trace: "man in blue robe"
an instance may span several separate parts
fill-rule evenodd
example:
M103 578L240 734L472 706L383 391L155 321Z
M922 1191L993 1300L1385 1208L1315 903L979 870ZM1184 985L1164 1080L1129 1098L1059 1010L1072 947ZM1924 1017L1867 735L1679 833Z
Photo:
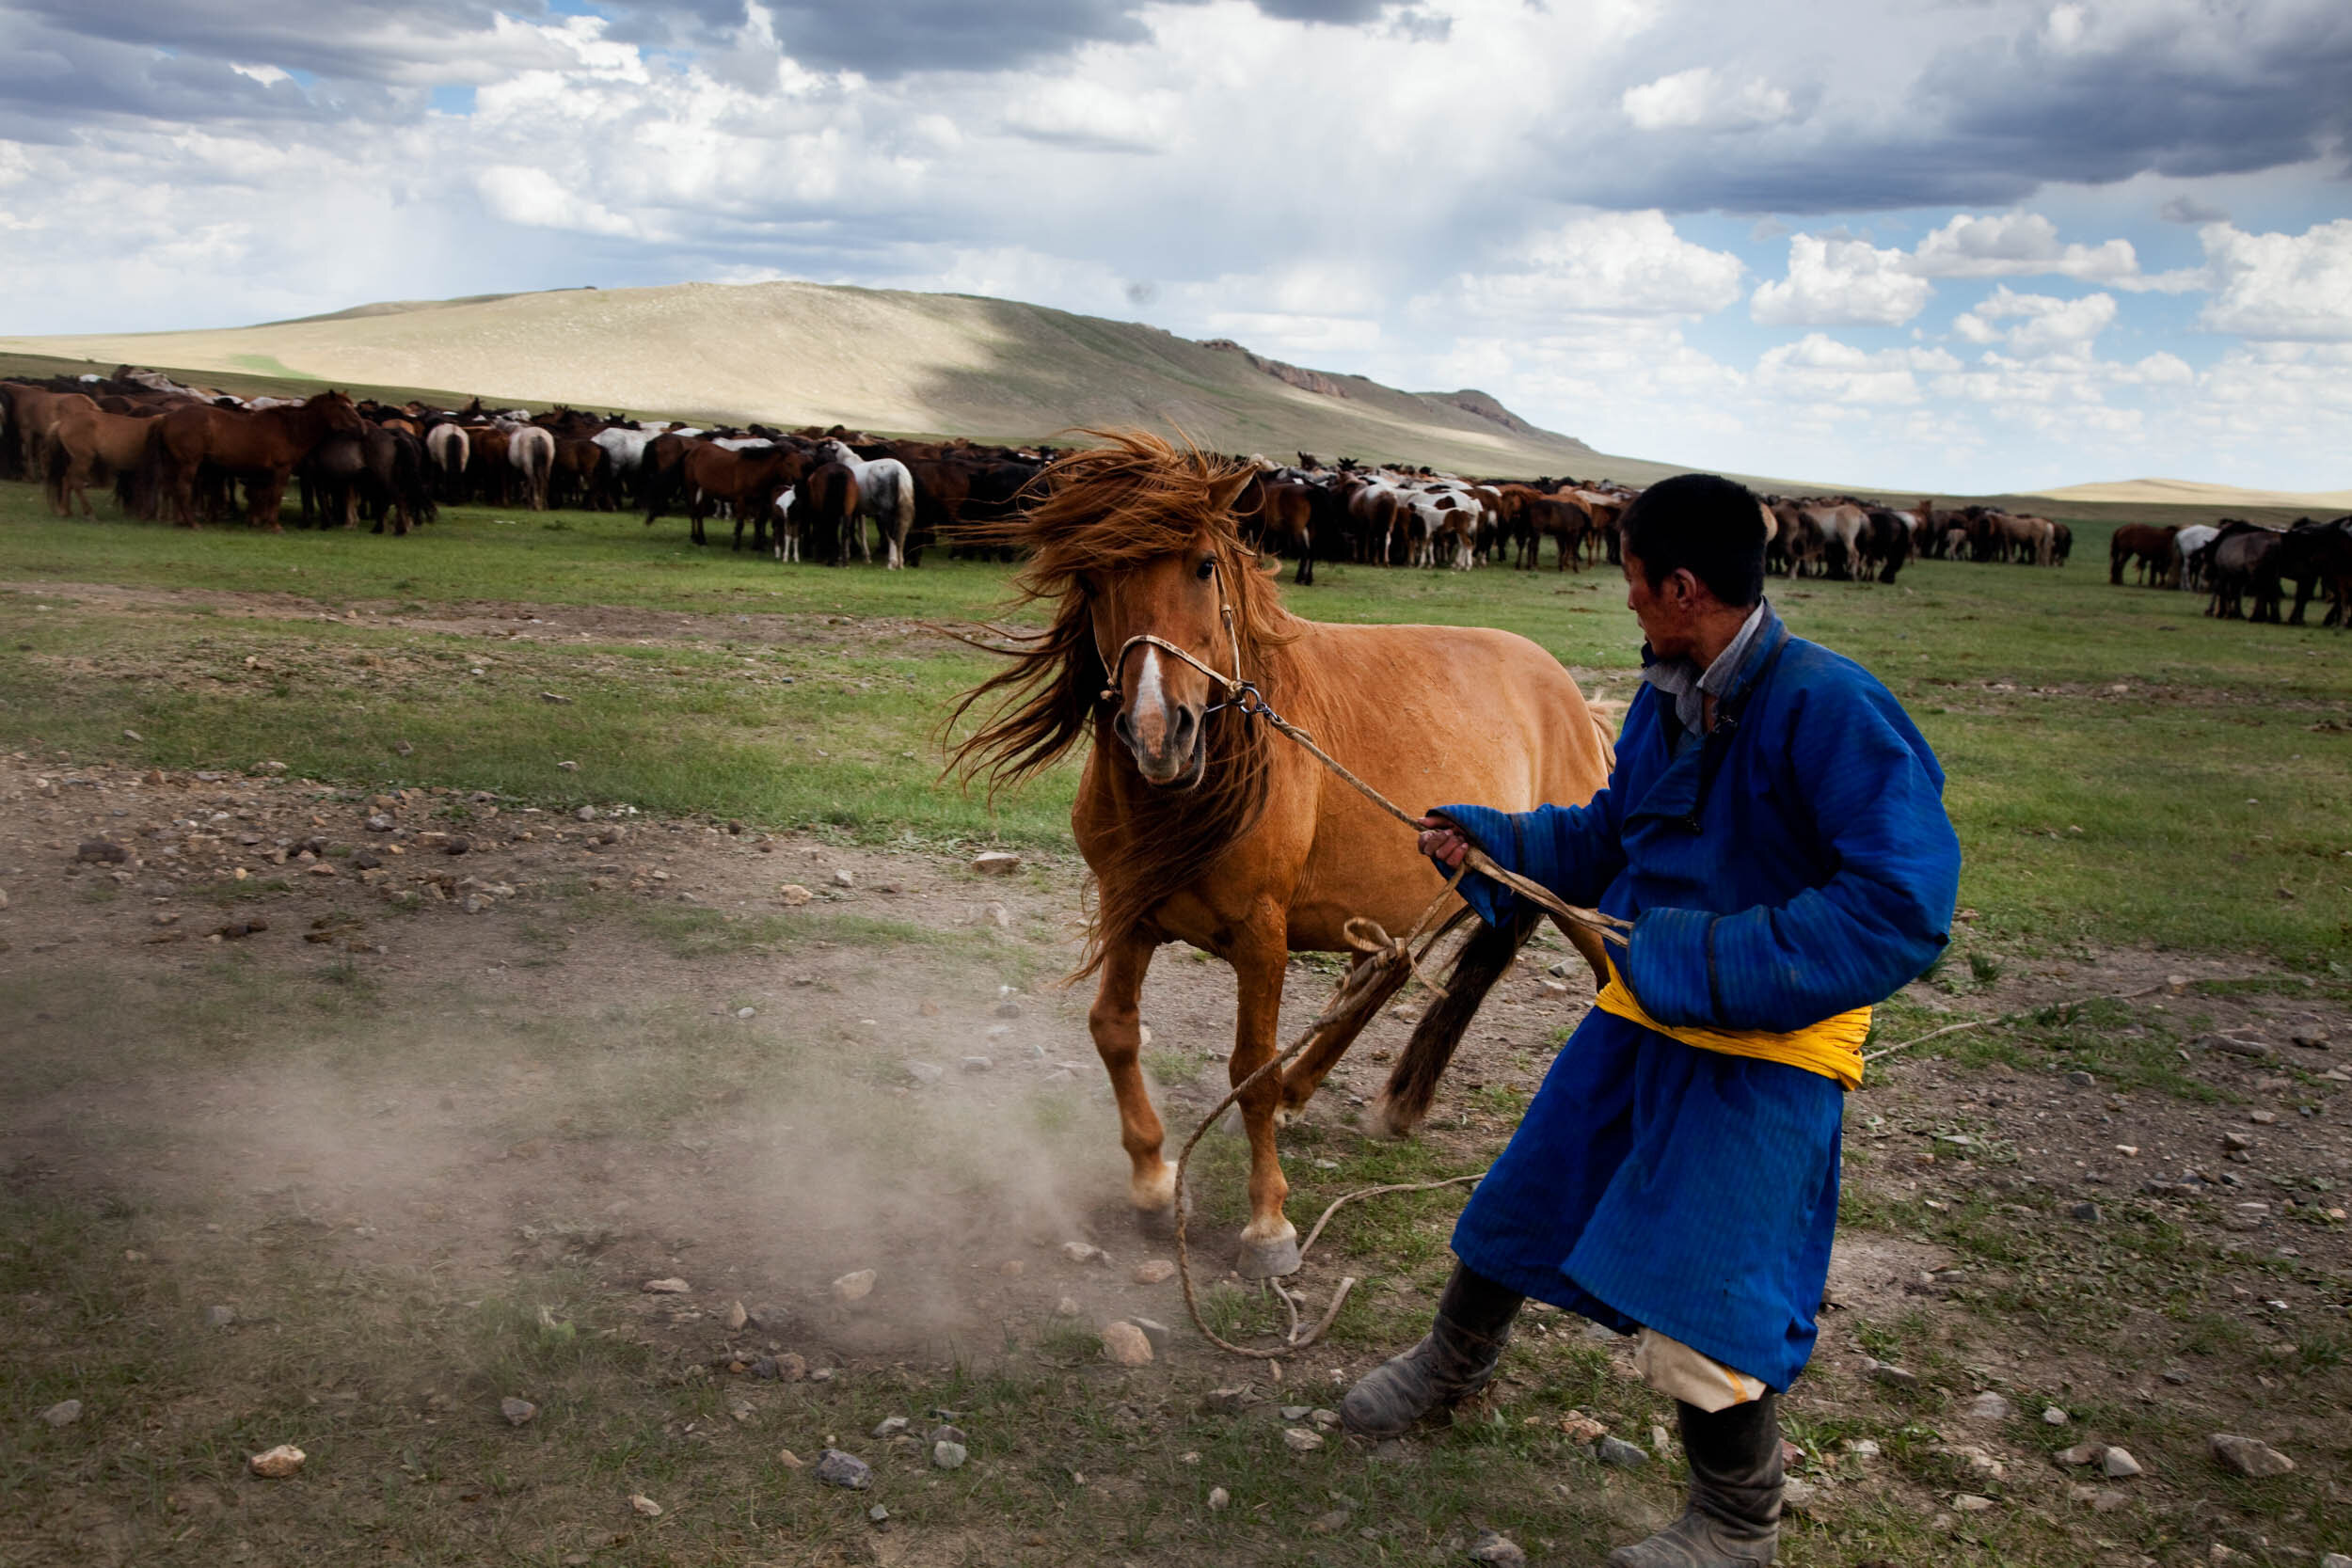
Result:
M1628 711L1609 786L1587 804L1508 815L1474 805L1452 805L1424 818L1423 850L1451 870L1472 842L1504 867L1634 925L1601 994L1557 1057L1510 1143L1466 1208L1452 1239L1458 1262L1428 1338L1357 1383L1341 1414L1359 1434L1388 1436L1478 1390L1493 1375L1518 1307L1532 1295L1637 1338L1636 1369L1676 1402L1691 1475L1689 1507L1666 1530L1611 1555L1611 1568L1743 1568L1772 1560L1783 1485L1775 1399L1799 1375L1813 1348L1836 1216L1842 1095L1859 1083L1868 1008L1923 972L1947 942L1961 863L1934 756L1889 690L1856 663L1789 634L1761 595L1767 516L1745 487L1713 476L1685 475L1651 487L1620 522L1628 602L1645 632L1644 684ZM1522 918L1513 894L1472 875L1461 892L1490 924Z

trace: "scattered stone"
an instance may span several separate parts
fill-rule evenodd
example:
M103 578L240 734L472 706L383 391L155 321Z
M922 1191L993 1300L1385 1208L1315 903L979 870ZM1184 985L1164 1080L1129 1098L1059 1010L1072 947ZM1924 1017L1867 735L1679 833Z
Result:
M541 701L556 705L569 705L574 701L570 697L551 691L543 691L539 693Z
M2113 1480L2126 1479L2143 1474L2143 1468L2128 1450L2119 1446L2108 1446L2099 1459L2103 1475Z
M1080 1315L1082 1309L1079 1303L1073 1298L1066 1295L1058 1299L1055 1309L1057 1317L1065 1318L1074 1318Z
M940 1439L933 1442L931 1449L931 1463L936 1469L950 1470L961 1468L968 1460L968 1448L962 1443L946 1439Z
M967 1055L961 1059L961 1069L968 1073L987 1072L993 1070L993 1058L983 1055Z
M2082 1223L2096 1224L2103 1218L2096 1202L2085 1201L2071 1205L2068 1212L2070 1217Z
M984 914L990 924L999 929L1009 930L1012 927L1012 917L1005 905L999 902L991 902L985 906Z
M1801 1513L1811 1513L1817 1510L1822 1497L1822 1489L1817 1485L1800 1479L1789 1478L1784 1481L1782 1500L1785 1509Z
M1062 1244L1060 1251L1065 1259L1073 1263L1107 1263L1108 1256L1104 1249L1081 1241L1073 1241Z
M2218 1035L2207 1036L2201 1043L2208 1050L2249 1059L2266 1062L2275 1060L2277 1053L2275 1048L2262 1041L2237 1039Z
M750 1315L740 1301L737 1301L731 1305L723 1320L728 1332L741 1332L749 1322Z
M1483 1529L1467 1554L1470 1560L1481 1563L1502 1565L1505 1568L1519 1568L1528 1561L1524 1550L1508 1537L1491 1529Z
M969 1446L970 1439L964 1431L950 1421L946 1421L930 1431L927 1440L934 1444L945 1441ZM935 1418L945 1418L952 1413L935 1409L929 1413Z
M846 1306L864 1300L873 1291L878 1273L870 1268L846 1274L834 1279L830 1288L834 1300L838 1304Z
M1023 863L1020 854L1004 851L991 850L979 853L968 863L971 870L981 875L1009 876L1018 870Z
M248 1465L254 1475L266 1479L283 1479L298 1473L307 1460L306 1452L292 1445L279 1445L249 1457Z
M875 1426L869 1434L874 1439L886 1441L906 1433L912 1424L910 1418L902 1416L894 1416L885 1418Z
M691 1293L692 1287L684 1279L675 1276L647 1280L640 1287L643 1292L650 1294L680 1294Z
M864 1460L841 1450L828 1448L821 1451L814 1471L815 1479L821 1483L852 1490L868 1490L872 1482L872 1469Z
M444 852L452 856L460 856L469 853L473 847L470 837L462 833L452 833L441 843Z
M1018 1019L1024 1016L1024 1010L1019 1003L1009 1000L999 1002L993 1010L996 1017L1006 1019Z
M1865 1375L1882 1384L1903 1388L1916 1388L1919 1381L1916 1374L1891 1364L1866 1357L1863 1368Z
M2249 1121L2257 1126L2269 1126L2277 1123L2278 1117L2275 1112L2265 1109L2258 1109L2249 1113Z
M2260 1440L2237 1434L2214 1433L2209 1436L2209 1449L2214 1458L2226 1468L2249 1479L2266 1479L2290 1472L2296 1468L2293 1461Z
M1638 1467L1647 1463L1650 1457L1647 1452L1637 1445L1613 1435L1603 1435L1595 1446L1595 1456L1602 1464L1630 1468Z
M1300 1427L1286 1427L1283 1431L1283 1441L1292 1451L1303 1453L1319 1449L1325 1446L1326 1440L1321 1433Z
M796 1453L788 1449L780 1449L776 1461L781 1466L788 1470L799 1470L805 1467L805 1462L799 1458Z
M779 886L778 895L780 902L788 907L798 907L811 902L815 895L809 888L796 883L787 883Z
M911 1060L904 1064L907 1074L919 1085L934 1085L943 1081L946 1075L945 1069L931 1063Z
M891 1517L887 1507L879 1503L866 1510L866 1515L870 1522L879 1527L887 1525Z
M1979 1513L1990 1511L1995 1506L1992 1499L1983 1496L1969 1494L1957 1494L1952 1500L1952 1507L1960 1513Z
M2041 1415L2043 1423L2054 1427L2066 1425L2070 1419L2069 1413L2057 1405L2046 1406Z
M792 1314L789 1308L779 1305L763 1305L749 1308L747 1319L750 1325L771 1334L783 1332L791 1322Z
M1316 1428L1327 1431L1336 1430L1341 1424L1341 1418L1338 1412L1326 1408L1316 1408L1310 1412L1309 1419Z
M519 1427L530 1423L539 1411L534 1402L517 1398L511 1397L501 1400L501 1413L511 1426Z
M596 813L593 806L583 804L576 809L572 814L575 819L583 822L596 820Z
M1976 1396L1969 1403L1966 1413L1968 1418L1975 1421L1996 1422L2006 1420L2011 1413L2009 1402L1997 1392L1986 1391Z
M1352 1516L1348 1509L1337 1508L1317 1516L1310 1525L1311 1532L1319 1535L1332 1535L1346 1528Z
M1009 1259L999 1264L997 1272L1001 1277L1019 1277L1025 1273L1025 1262L1020 1259Z
M2320 1568L2352 1568L2352 1555L2334 1553L2328 1553L2321 1558Z
M2329 1050L2330 1037L2327 1030L2312 1028L2296 1030L2290 1037L2293 1044L2299 1048L2321 1051ZM2352 1560L2347 1560L2347 1568L2352 1568Z
M568 759L560 761L556 765L560 771L574 772L579 770L580 765L578 761Z
M1865 1459L1879 1457L1883 1451L1881 1446L1874 1439L1848 1439L1844 1446L1847 1452L1856 1458Z
M2073 1086L2089 1088L2095 1086L2097 1080L2090 1071L2076 1070L2066 1073L2066 1082Z
M630 1510L640 1516L649 1518L660 1517L664 1511L661 1505L653 1499L642 1494L630 1494L628 1499Z
M1168 1350L1173 1332L1168 1324L1144 1317L1136 1316L1129 1320L1143 1333L1156 1354L1164 1354Z
M233 1325L237 1320L238 1315L234 1307L224 1305L216 1305L206 1307L205 1320L208 1326L218 1329Z
M832 882L834 887L844 889L851 888L856 884L853 873L845 867L834 871L832 877Z
M129 859L128 850L122 846L102 838L82 841L77 848L75 857L76 863L121 864Z
M80 1400L69 1399L55 1404L42 1412L40 1419L54 1428L60 1428L76 1423L83 1414L84 1406Z
M2224 1132L2222 1139L2225 1148L2233 1150L2250 1150L2254 1146L2254 1141L2250 1134L2234 1132Z
M1279 1407L1278 1414L1284 1422L1297 1422L1306 1419L1312 1407L1302 1404L1291 1404Z
M1173 1261L1166 1259L1150 1259L1136 1264L1132 1276L1136 1284L1156 1285L1165 1282L1175 1275L1177 1269Z
M1244 1386L1222 1386L1212 1389L1202 1400L1202 1408L1207 1411L1229 1414L1238 1413L1253 1402L1251 1391Z
M1212 1512L1222 1512L1230 1506L1231 1500L1230 1493L1221 1486L1212 1488L1207 1497L1207 1505Z
M1104 1325L1100 1333L1104 1358L1116 1365L1130 1367L1147 1365L1154 1359L1154 1353L1150 1339L1137 1325L1124 1321L1116 1321Z
M1571 1410L1559 1420L1559 1427L1571 1442L1583 1447L1591 1447L1608 1433L1605 1424L1584 1414L1580 1410Z

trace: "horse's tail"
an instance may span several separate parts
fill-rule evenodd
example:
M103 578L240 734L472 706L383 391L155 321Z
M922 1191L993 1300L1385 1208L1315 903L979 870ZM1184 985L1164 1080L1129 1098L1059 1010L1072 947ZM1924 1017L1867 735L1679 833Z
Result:
M640 471L643 476L642 493L645 509L644 523L649 525L665 514L675 502L685 482L686 465L682 458L658 469L650 463L642 464Z
M167 495L172 494L172 475L170 455L163 428L168 416L151 419L136 474L126 494L119 488L119 495L136 499L138 515L151 519L160 516Z
M1523 905L1500 927L1477 923L1445 981L1445 994L1431 1002L1372 1109L1373 1126L1393 1137L1407 1136L1426 1116L1441 1076L1488 990L1504 974L1543 916L1541 911Z
M40 478L46 494L53 507L62 515L70 515L70 504L67 499L66 479L72 463L72 454L60 435L54 431L46 438L43 446Z

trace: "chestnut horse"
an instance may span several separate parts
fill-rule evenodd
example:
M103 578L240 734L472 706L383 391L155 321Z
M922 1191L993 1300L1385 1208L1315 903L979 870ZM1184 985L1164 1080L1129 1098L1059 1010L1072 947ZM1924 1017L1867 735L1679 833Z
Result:
M1243 549L1232 507L1252 471L1139 432L1096 433L1108 445L1061 458L1042 473L1028 514L968 530L980 543L1016 545L1027 553L1018 591L1052 617L1047 630L1017 637L1011 664L965 696L956 714L989 705L955 758L964 776L1016 783L1089 742L1072 825L1098 888L1080 974L1100 974L1089 1026L1111 1081L1131 1167L1129 1200L1148 1228L1173 1220L1174 1171L1138 1066L1140 990L1156 947L1178 940L1226 960L1235 972L1239 1004L1229 1081L1238 1084L1278 1053L1278 1020L1289 952L1352 950L1344 927L1360 915L1405 933L1444 889L1410 833L1302 750L1231 703L1200 669L1165 653L1154 639L1250 683L1264 701L1381 792L1413 806L1469 800L1509 809L1586 800L1606 783L1613 750L1569 674L1534 642L1497 630L1433 626L1322 625L1290 615L1271 577ZM1301 1109L1350 1041L1338 1037L1259 1082L1240 1102L1252 1159L1239 1269L1250 1278L1294 1273L1299 1257L1276 1147L1276 1128ZM1438 1077L1484 995L1534 928L1532 918L1501 929L1477 927L1390 1079L1375 1117L1401 1136L1425 1115Z
M196 527L195 488L200 470L207 467L246 484L249 524L281 532L278 513L294 467L330 433L364 434L367 425L349 397L331 389L298 404L246 411L194 403L178 406L151 421L142 469L154 480L147 493L158 499L169 496L180 526Z

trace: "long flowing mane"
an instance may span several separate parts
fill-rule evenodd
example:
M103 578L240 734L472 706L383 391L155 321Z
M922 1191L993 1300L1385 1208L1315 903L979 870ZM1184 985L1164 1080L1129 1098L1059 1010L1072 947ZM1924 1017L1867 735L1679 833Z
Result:
M1084 431L1104 445L1061 457L1032 482L1034 503L1017 516L961 527L959 538L1024 550L1027 562L1014 579L1016 608L1043 607L1051 618L1041 633L1001 633L1012 645L976 643L1009 657L1010 663L963 697L949 722L952 727L979 706L980 726L957 747L951 766L965 782L985 776L991 793L1049 768L1084 737L1103 742L1097 784L1115 798L1120 829L1095 871L1098 895L1077 978L1101 966L1106 938L1144 924L1152 907L1204 874L1256 826L1266 806L1271 767L1268 732L1231 708L1210 719L1203 778L1188 790L1146 784L1107 729L1118 708L1103 695L1107 677L1083 582L1205 544L1216 553L1238 639L1243 674L1272 704L1295 671L1279 651L1297 635L1270 578L1241 543L1230 500L1248 467L1141 431ZM1222 668L1223 650L1203 657Z

